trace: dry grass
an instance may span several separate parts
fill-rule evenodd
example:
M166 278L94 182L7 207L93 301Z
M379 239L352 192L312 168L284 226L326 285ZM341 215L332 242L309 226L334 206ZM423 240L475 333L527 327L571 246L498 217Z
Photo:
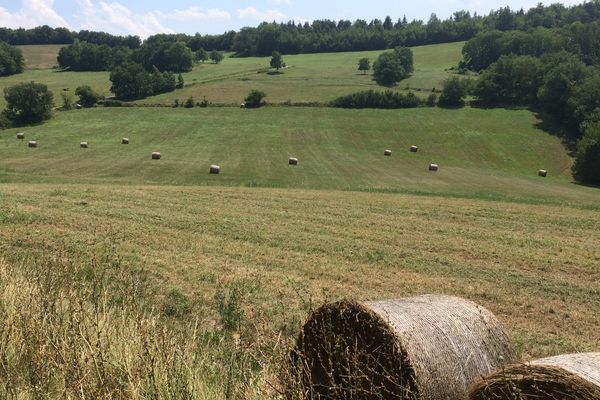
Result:
M598 308L600 304L600 216L598 211L565 207L383 194L268 189L147 187L22 185L0 185L0 251L8 260L41 253L55 254L57 248L66 248L71 256L80 260L91 259L109 236L125 270L143 271L150 284L164 294L175 289L192 299L194 311L214 317L213 298L220 288L235 284L243 287L240 303L247 308L250 320L264 319L272 331L284 330L290 337L296 334L312 304L339 299L373 300L427 293L452 294L470 299L493 311L507 328L523 360L562 353L597 350L600 345Z

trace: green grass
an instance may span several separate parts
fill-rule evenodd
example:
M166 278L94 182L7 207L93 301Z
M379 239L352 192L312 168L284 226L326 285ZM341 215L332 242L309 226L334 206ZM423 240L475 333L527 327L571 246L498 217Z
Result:
M597 190L576 185L571 182L570 170L571 160L560 140L535 127L539 122L530 111L465 109L451 110L421 108L410 110L346 110L322 108L270 107L257 110L246 110L235 108L184 109L160 108L107 108L58 112L56 117L43 125L25 129L26 139L38 139L39 147L32 150L15 138L18 128L0 132L0 148L3 160L0 169L0 180L7 182L105 182L135 184L217 185L279 187L406 192L489 198L509 198L531 201L562 201L596 204L600 196ZM216 176L207 173L210 164L220 164L223 174ZM299 157L300 165L296 168L286 165L289 156ZM439 173L430 173L427 169L432 161L441 165ZM549 179L537 178L539 168L549 169ZM159 161L151 161L151 151L160 151L164 157ZM413 143L421 147L417 154L409 153L408 149ZM79 149L79 141L89 141L90 149ZM131 145L120 145L121 137L130 137ZM394 150L393 157L383 157L383 149Z
M137 101L141 104L172 104L175 99L184 100L192 96L198 101L205 97L211 102L221 104L240 104L251 89L262 89L268 94L267 101L274 103L293 102L328 102L340 96L362 90L383 89L374 83L371 75L363 75L357 70L358 60L363 57L368 57L373 61L382 51L312 54L283 56L289 68L284 69L282 74L269 74L269 58L227 58L219 65L208 63L196 65L192 72L183 74L186 84L185 89ZM47 84L54 94L56 106L61 104L60 94L66 87L73 92L78 85L89 85L100 93L110 97L109 72L60 72L50 68L56 64L56 54L61 46L22 46L29 67L23 74L0 78L0 90L21 82L35 81ZM434 88L441 89L441 82L451 73L444 70L457 65L461 57L461 50L464 43L455 43L417 47L413 48L415 60L415 73L409 78L401 82L394 90L423 89L418 94L425 96ZM5 107L3 96L0 100L0 107Z

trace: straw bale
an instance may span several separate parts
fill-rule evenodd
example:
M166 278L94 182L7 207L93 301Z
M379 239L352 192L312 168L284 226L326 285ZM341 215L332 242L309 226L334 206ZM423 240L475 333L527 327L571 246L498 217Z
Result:
M388 149L387 148L384 152L385 157L386 156L390 156L392 155L392 151Z
M126 145L129 144L129 138L123 138L122 140L122 144Z
M293 157L289 158L289 162L288 160L289 165L298 165L299 162L297 158L294 158Z
M469 392L468 400L600 400L600 352L562 355L538 360L526 364L514 365L494 374L475 384Z
M220 166L216 165L211 165L209 171L210 174L220 174Z
M483 376L489 375L514 360L514 354L505 331L491 312L468 300L442 295L426 295L412 298L362 303L344 301L324 306L311 315L299 336L292 363L292 372L296 377L305 398L330 399L379 399L456 400L464 398L468 387Z
M548 173L547 170L539 170L538 172L538 176L546 178Z
M19 132L18 134L17 132L17 139L22 139L20 140L24 139L25 135L23 132Z
M429 171L431 171L435 172L439 170L439 165L437 164L430 164L429 169Z
M155 160L160 160L161 158L161 153L159 152L152 152L152 159Z
M81 142L80 144L80 148L88 148L88 143L86 142Z
M37 147L37 141L32 141L34 140L28 142L28 147L33 148Z
M418 146L413 145L413 146L410 147L410 151L414 153L418 152Z

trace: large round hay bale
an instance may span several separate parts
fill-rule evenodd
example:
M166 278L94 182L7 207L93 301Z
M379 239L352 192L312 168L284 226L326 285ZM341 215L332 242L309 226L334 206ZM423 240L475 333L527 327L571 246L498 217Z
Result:
M410 148L410 152L416 153L417 151L418 153L418 146L414 145L413 144Z
M216 165L211 165L209 171L210 174L220 174L220 166Z
M295 166L298 165L299 162L297 158L291 157L290 157L288 161L288 164L291 165Z
M86 142L80 142L80 148L82 148L87 149L88 147L88 143Z
M557 356L534 361L526 364L511 366L486 378L473 386L469 393L468 400L600 400L600 353L583 353Z
M37 141L36 141L33 140L28 142L28 147L32 148L36 148L37 146Z
M546 178L548 173L547 170L539 170L538 172L538 176Z
M436 172L439 170L439 165L437 164L430 164L429 167L429 171Z
M362 303L344 301L324 306L312 314L304 326L297 342L292 371L305 398L332 399L396 399L447 400L462 399L470 385L482 377L492 373L515 359L507 334L492 313L471 301L443 295L426 295L412 298Z
M390 156L392 155L392 151L388 149L384 150L384 155L386 156Z
M159 152L152 152L152 155L151 156L153 160L160 160L161 158L161 153Z
M129 143L129 138L122 138L122 144L124 145L128 145Z
M18 139L23 140L25 138L25 134L22 132L20 132L16 134L17 138Z

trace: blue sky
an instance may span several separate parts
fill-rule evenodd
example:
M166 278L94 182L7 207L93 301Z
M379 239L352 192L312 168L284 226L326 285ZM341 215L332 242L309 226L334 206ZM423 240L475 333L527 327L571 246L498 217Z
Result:
M441 19L450 16L454 11L465 10L482 14L507 5L514 9L534 7L538 0L429 0L409 1L387 0L237 0L227 1L209 0L203 1L181 0L160 1L156 0L135 1L128 0L0 0L0 27L31 27L46 24L52 26L64 26L74 30L88 29L104 31L115 34L134 34L144 38L152 34L180 32L192 34L198 32L205 34L221 33L232 29L236 30L244 26L255 26L262 21L310 21L316 19L383 19L388 14L395 20L405 15L410 19L428 19L431 13L436 13ZM578 4L584 0L559 1L566 5ZM541 1L547 5L558 1Z

